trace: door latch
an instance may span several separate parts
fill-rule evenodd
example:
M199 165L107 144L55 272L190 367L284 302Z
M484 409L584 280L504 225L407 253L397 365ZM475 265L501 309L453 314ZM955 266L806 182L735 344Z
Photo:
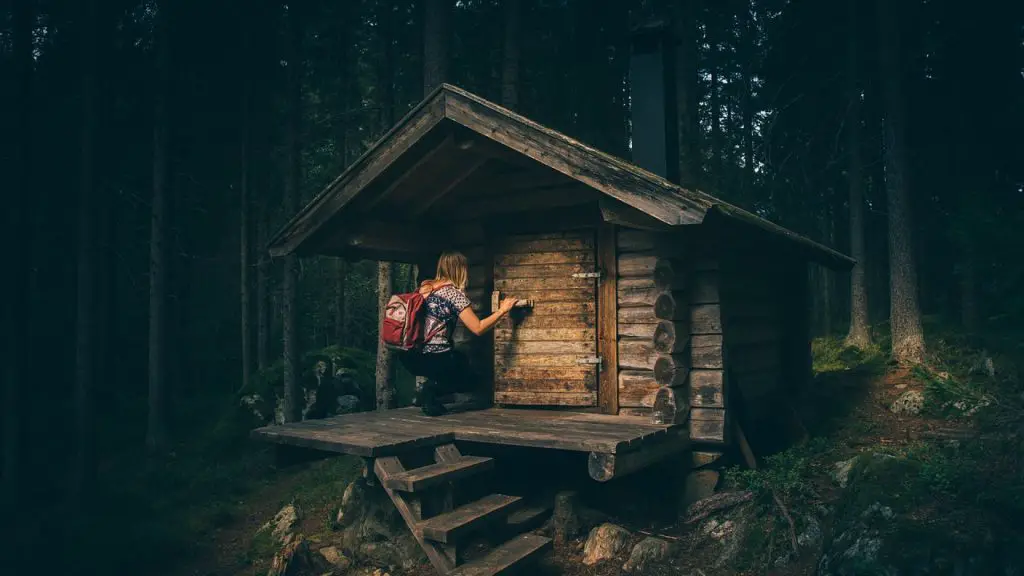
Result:
M584 272L571 274L573 278L598 279L602 277L602 271L596 271L594 272Z
M602 357L587 357L577 359L576 363L580 365L592 365L596 367L599 372L602 365Z

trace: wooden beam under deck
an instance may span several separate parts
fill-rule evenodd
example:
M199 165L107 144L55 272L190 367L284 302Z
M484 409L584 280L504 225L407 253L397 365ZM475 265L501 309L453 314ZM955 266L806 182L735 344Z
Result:
M588 472L591 478L600 482L604 482L636 472L681 453L690 447L690 441L688 435L684 429L676 428L659 441L629 452L614 454L591 452L588 458Z

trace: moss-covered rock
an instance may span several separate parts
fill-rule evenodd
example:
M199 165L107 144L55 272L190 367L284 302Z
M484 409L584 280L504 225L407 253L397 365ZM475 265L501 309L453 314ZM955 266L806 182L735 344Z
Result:
M917 460L884 454L870 453L858 457L850 472L848 488L843 494L837 507L831 537L827 540L819 566L820 576L840 576L924 574L955 574L960 575L1005 574L1010 561L995 545L995 539L983 530L961 530L948 519L935 512L935 495L927 490L927 482L923 482L923 464Z

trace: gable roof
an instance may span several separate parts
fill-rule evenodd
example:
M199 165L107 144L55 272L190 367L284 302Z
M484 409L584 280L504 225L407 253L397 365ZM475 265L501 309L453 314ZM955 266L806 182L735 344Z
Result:
M742 209L700 191L684 188L633 164L598 150L455 86L443 83L403 118L377 142L292 218L269 242L271 255L279 256L302 250L325 224L342 214L386 172L408 169L414 147L436 135L442 125L453 123L506 153L517 153L628 206L669 227L699 224L713 211L729 220L756 229L793 246L808 259L833 268L848 268L855 262L849 257Z

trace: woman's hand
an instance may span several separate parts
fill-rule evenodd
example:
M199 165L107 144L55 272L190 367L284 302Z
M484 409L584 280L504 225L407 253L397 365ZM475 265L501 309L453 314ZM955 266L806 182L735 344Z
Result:
M514 306L518 303L518 299L513 297L507 297L502 300L499 306L499 310L504 313L507 313L512 310Z

